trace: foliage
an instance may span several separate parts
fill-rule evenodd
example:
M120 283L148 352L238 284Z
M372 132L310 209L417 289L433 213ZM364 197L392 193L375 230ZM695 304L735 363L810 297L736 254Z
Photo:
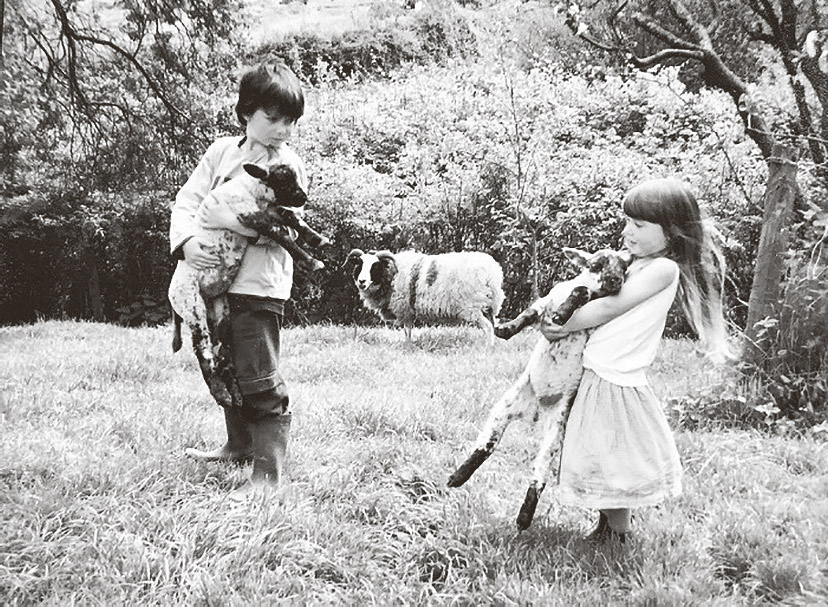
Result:
M493 254L504 266L509 296L504 317L514 314L531 300L534 275L531 258L533 236L540 252L538 277L542 291L570 271L559 252L562 245L591 249L618 244L621 225L619 203L625 190L650 174L684 174L698 190L709 211L722 223L728 255L734 259L732 305L737 321L741 313L735 299L747 299L751 273L742 260L750 260L758 237L758 221L745 228L746 219L759 211L741 190L760 191L763 167L755 161L714 93L691 95L675 87L669 74L592 81L551 69L505 74L480 66L459 65L416 70L392 79L392 88L381 82L365 82L357 90L334 85L318 87L318 108L337 107L336 111L318 113L302 129L297 142L315 177L310 210L339 207L356 222L376 225L380 232L395 234L395 248L412 247L429 252L480 248ZM360 248L375 248L378 244L363 241Z
M367 76L383 77L407 64L414 63L424 64L443 61L453 57L471 56L476 53L476 39L466 19L449 0L430 0L417 12L407 13L400 8L387 8L367 27L347 31L327 37L313 32L303 32L287 36L282 40L263 43L250 51L250 63L277 56L313 85L325 80L361 79Z
M211 96L227 87L228 73L236 70L238 53L235 17L237 4L231 0L200 0L183 3L114 2L103 15L72 3L51 0L46 2L8 4L6 9L3 74L0 84L0 132L3 142L3 192L11 195L32 191L42 198L42 188L73 189L88 191L125 191L131 188L155 188L183 178L182 161L195 154L216 131L225 128L229 114L218 111Z
M765 354L761 360L745 369L746 376L760 379L767 422L794 420L811 426L828 421L828 322L828 273L826 266L824 245L828 228L828 213L813 211L807 217L810 230L810 246L799 252L791 252L787 265L788 271L776 318L766 318L761 321L756 346Z
M38 318L85 318L106 319L131 324L165 321L168 317L166 292L173 265L168 252L169 206L164 192L145 192L128 197L121 194L100 194L92 196L76 191L40 199L30 195L17 198L0 205L0 220L4 233L0 246L0 314L5 322L30 322Z

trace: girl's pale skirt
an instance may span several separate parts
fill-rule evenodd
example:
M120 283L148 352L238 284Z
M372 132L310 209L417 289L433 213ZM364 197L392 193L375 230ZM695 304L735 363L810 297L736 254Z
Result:
M678 496L681 492L682 469L672 433L660 404L649 386L625 387L608 382L586 368L566 426L561 458L558 494L562 503L599 509L631 508L655 504L669 497Z

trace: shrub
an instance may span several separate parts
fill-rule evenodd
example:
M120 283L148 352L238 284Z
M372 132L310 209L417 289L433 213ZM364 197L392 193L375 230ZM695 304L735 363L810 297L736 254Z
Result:
M268 42L252 50L250 62L255 62L278 56L306 80L312 84L333 80L360 80L368 76L386 77L403 65L410 63L422 64L443 61L451 57L464 57L475 53L476 40L465 18L456 10L451 2L434 0L412 15L391 15L377 21L367 28L348 31L328 37L306 32L291 35L280 41Z
M143 322L159 322L169 317L166 292L172 267L167 241L169 219L168 196L163 193L147 193L129 198L116 195L88 197L78 192L65 192L61 197L43 198L28 196L0 203L0 218L5 236L0 243L0 318L3 323L31 322L39 317L58 318L67 317L117 321L139 324Z

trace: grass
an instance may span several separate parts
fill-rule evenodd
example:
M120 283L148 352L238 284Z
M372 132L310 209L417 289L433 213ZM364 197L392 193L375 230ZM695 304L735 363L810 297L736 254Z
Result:
M406 345L401 331L328 326L287 329L284 338L284 368L294 407L289 483L277 501L230 505L223 497L249 475L249 468L191 462L181 455L186 445L214 445L224 439L220 410L210 401L191 353L170 354L168 327L131 329L99 324L51 321L0 329L0 415L4 432L0 450L0 595L6 604L181 605L245 604L476 605L683 605L824 604L828 599L825 564L828 560L828 449L811 438L782 437L712 427L675 434L687 475L682 498L637 512L635 537L626 548L589 546L582 541L594 518L593 512L557 505L552 487L543 496L532 528L517 534L514 521L526 487L532 453L531 426L519 422L509 429L500 449L463 488L448 490L444 481L466 454L489 405L520 370L533 337L527 334L489 349L474 328L416 329L414 342ZM715 380L683 342L667 342L652 379L664 398Z

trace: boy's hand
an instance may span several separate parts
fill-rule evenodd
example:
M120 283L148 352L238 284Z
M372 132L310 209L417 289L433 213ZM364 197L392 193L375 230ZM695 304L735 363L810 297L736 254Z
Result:
M197 237L192 237L181 246L185 261L196 269L202 271L219 266L219 257L205 249L201 240Z
M566 337L570 333L563 326L556 324L545 314L543 314L537 326L542 335L550 342L556 341Z
M202 204L197 211L196 219L202 226L208 229L228 229L232 231L248 237L255 237L259 235L256 231L246 227L241 224L236 216L226 204L215 203L213 204Z

